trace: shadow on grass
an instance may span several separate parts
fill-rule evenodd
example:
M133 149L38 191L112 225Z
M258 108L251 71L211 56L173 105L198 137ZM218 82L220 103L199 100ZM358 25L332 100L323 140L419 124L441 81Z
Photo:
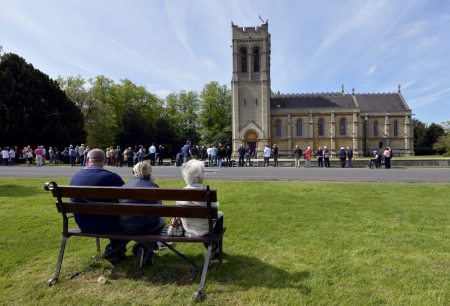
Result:
M304 285L304 280L310 277L309 271L291 272L264 262L259 258L242 255L231 255L225 254L222 263L216 261L212 261L208 270L207 284L216 283L240 288L242 290L246 290L257 287L270 288L295 288L304 294L309 294L311 289ZM174 254L167 253L155 255L155 264L151 267L145 267L141 272L134 269L134 257L129 256L127 260L116 266L112 267L110 279L125 279L144 280L154 285L158 285L175 284L179 286L186 286L198 284L200 279L200 272L197 271L183 260ZM196 262L199 266L202 266L203 260L203 256L198 255L190 258Z

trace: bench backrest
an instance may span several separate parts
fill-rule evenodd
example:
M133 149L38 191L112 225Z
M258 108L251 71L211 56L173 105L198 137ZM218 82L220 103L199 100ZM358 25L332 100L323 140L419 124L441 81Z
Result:
M82 186L59 186L54 182L48 182L44 185L45 190L51 191L53 196L57 199L56 203L59 213L75 213L105 215L122 215L145 216L177 217L196 218L208 218L217 219L218 208L211 207L211 202L217 202L217 194L216 190L210 190L208 185L203 189L149 188L142 188L104 187ZM207 207L194 206L158 205L153 204L131 203L119 203L120 199L136 200L136 202L144 200L179 201L190 201L207 202ZM86 199L90 205L73 201L74 198L82 199Z

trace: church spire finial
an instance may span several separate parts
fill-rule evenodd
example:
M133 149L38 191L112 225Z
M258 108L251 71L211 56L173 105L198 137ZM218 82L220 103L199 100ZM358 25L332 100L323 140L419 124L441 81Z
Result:
M398 92L400 95L401 91L401 84L398 84Z

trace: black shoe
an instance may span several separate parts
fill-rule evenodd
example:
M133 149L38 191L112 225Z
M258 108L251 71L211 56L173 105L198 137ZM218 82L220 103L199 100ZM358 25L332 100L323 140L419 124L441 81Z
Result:
M135 265L137 270L141 270L144 264L145 249L143 247L139 247L137 250L136 259Z
M147 250L145 253L143 260L143 262L146 266L151 267L153 264L154 252L151 250Z

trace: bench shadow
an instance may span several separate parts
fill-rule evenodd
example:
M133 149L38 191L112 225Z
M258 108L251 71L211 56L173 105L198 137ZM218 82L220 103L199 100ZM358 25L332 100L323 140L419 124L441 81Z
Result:
M292 272L265 262L258 258L242 255L229 255L225 253L222 262L212 261L208 270L207 284L213 282L230 286L235 286L240 288L240 290L245 290L256 287L271 288L294 288L305 294L309 294L312 290L306 286L304 280L310 278L310 273L306 271ZM152 284L156 285L175 284L179 286L187 286L199 283L201 273L197 271L183 260L174 254L165 253L156 255L154 265L150 268L147 267L140 271L134 270L134 257L130 257L122 264L113 267L111 273L111 279L117 279L124 278L147 281ZM188 257L201 266L203 262L203 255Z

